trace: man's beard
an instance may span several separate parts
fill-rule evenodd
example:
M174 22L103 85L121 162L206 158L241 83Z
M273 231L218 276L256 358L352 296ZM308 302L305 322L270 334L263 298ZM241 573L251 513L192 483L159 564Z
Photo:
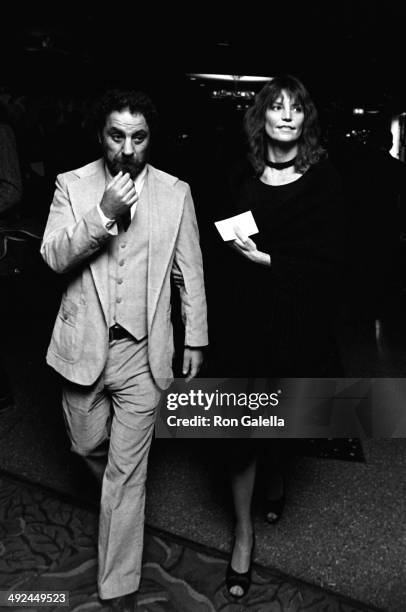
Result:
M137 176L141 173L146 164L146 160L140 162L136 160L132 159L121 160L115 159L112 160L106 159L106 164L110 173L113 176L117 175L121 170L123 174L129 173L132 180L135 180Z

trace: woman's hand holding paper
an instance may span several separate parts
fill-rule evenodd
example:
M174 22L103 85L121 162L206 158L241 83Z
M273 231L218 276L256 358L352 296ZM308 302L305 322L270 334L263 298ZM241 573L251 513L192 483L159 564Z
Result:
M243 234L238 226L234 226L234 231L237 238L230 243L233 248L242 255L251 261L258 264L269 266L271 265L271 256L268 254L258 250L256 245L254 241L248 237Z

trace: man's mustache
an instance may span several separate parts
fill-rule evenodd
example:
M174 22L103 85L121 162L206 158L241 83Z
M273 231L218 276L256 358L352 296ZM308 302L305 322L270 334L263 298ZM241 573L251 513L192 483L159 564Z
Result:
M111 161L109 165L111 173L114 175L121 171L124 173L128 172L133 180L138 174L139 174L144 167L146 162L140 162L135 159L130 159L120 160L116 159Z

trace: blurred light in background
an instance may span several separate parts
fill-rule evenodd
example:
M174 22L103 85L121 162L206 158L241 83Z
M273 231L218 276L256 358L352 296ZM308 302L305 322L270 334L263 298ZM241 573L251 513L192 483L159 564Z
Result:
M399 159L400 151L400 119L399 115L392 117L391 126L391 131L393 139L393 145L390 150L390 154L394 157Z
M187 76L192 80L200 79L207 80L215 80L235 82L242 83L267 82L272 79L272 77L262 76L249 76L222 74L208 74L192 73L188 73Z

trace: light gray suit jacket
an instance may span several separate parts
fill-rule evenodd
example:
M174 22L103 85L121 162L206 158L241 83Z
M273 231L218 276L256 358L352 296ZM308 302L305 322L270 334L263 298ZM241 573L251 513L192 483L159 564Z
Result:
M59 175L56 182L56 189L42 243L41 254L50 267L58 273L67 273L69 281L60 306L47 356L47 362L68 380L84 385L91 385L101 373L106 361L108 349L109 296L107 243L111 238L101 221L97 206L101 201L105 187L104 163L101 159L76 170ZM148 340L149 361L152 374L159 387L166 388L172 381L173 337L170 296L172 274L180 291L185 332L185 346L204 346L208 344L206 306L202 262L196 218L189 186L180 180L149 165L147 175L150 206L149 215L149 241L147 295Z

